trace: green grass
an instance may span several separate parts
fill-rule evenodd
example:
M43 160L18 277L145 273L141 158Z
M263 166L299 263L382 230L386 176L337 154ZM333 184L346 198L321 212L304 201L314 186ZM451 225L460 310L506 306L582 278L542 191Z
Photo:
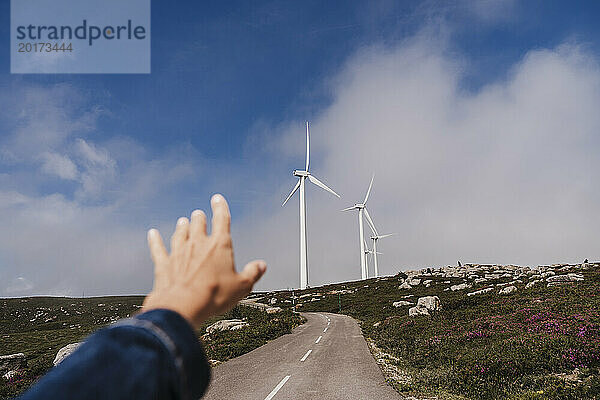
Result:
M237 306L223 317L225 319L240 319L247 318L251 326L235 331L225 331L213 333L210 337L210 340L206 339L203 340L205 350L209 359L223 361L242 355L282 335L291 333L293 328L303 323L304 319L297 314L292 313L290 309L288 309L276 314L267 314L263 311L248 307L242 306ZM203 327L207 326L215 320L211 319L204 324Z
M600 399L600 268L596 266L584 272L585 282L548 288L543 283L526 290L520 284L517 293L507 296L499 296L496 290L487 294L467 297L466 292L485 287L484 285L457 292L442 291L460 279L431 277L435 282L429 289L421 285L409 290L398 290L398 277L314 288L307 292L325 294L320 301L302 303L302 311L318 311L339 312L341 302L341 312L360 320L364 335L374 340L378 348L400 359L395 364L412 378L409 382L397 383L396 388L402 393L418 396L436 396L440 398L495 399ZM408 306L396 308L391 305L409 293L415 296L409 299L416 303L418 296L438 295L444 308L430 316L408 317ZM327 295L328 290L355 289L355 293L339 295ZM289 292L280 292L277 296L282 300L289 297ZM452 284L442 284L449 279Z
M98 329L119 319L128 317L138 312L143 301L144 296L117 296L113 297L75 298L39 297L12 299L0 299L0 355L24 352L28 361L28 367L18 379L8 382L0 377L0 399L6 399L17 395L25 390L37 379L50 369L57 351L67 344L80 341ZM204 323L197 332L201 337L209 324L223 318L247 318L250 326L241 330L223 332L213 335L212 340L204 340L207 357L214 360L223 361L243 354L277 337L291 332L293 328L303 322L302 318L288 310L275 314L267 314L259 310L238 306L222 317L215 317Z

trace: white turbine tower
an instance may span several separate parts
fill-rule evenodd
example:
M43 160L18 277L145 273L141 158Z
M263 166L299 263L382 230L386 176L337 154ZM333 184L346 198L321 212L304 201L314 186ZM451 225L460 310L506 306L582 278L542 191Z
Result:
M370 236L373 242L373 251L372 249L374 260L374 271L376 279L378 276L378 263L377 254L383 254L377 252L377 241L380 239L388 237L393 235L396 233L380 235L375 232L374 231L374 236Z
M339 198L340 196L309 172L309 124L307 120L306 125L306 157L305 170L294 170L293 175L299 178L297 183L283 203L283 207L299 188L300 192L299 196L300 216L300 289L306 289L308 285L308 271L307 248L306 219L305 192L305 180L307 178L314 184L331 193Z
M364 255L365 253L365 265L367 273L367 279L368 277L369 266L368 263L368 258L369 254L373 255L373 256L376 261L376 258L377 254L381 254L383 253L376 252L375 249L371 250L369 249L367 244L365 240L364 247L365 245ZM377 277L377 267L375 267L375 277Z
M344 209L341 211L347 211L357 209L358 211L359 233L360 253L361 275L362 280L367 279L368 275L368 271L366 269L365 242L364 233L363 219L363 215L366 217L367 221L371 228L374 233L377 234L371 218L366 207L367 202L373 185L374 176L373 174L370 184L363 202L361 203L357 203L353 206Z

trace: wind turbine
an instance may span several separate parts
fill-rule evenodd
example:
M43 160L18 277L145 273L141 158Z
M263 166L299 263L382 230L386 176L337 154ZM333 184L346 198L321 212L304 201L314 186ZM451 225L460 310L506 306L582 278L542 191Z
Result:
M367 244L365 240L364 247L365 245L364 255L365 253L365 263L367 274L367 279L368 277L369 266L368 263L368 257L371 253L376 261L376 255L378 254L382 254L375 251L375 249L371 250L369 249ZM375 266L375 277L377 277L377 269Z
M378 275L378 265L377 254L383 254L377 252L377 241L380 239L388 237L393 235L396 233L389 234L379 235L375 232L374 231L374 236L370 236L373 242L373 247L374 267L375 276L377 279Z
M362 280L367 279L368 272L366 269L365 242L364 233L363 219L363 215L366 217L367 221L371 228L374 233L377 234L376 230L366 207L366 204L372 188L374 177L373 175L365 197L363 203L357 203L353 206L344 209L341 211L347 211L357 209L358 211L359 233L360 252L361 274Z
M307 248L306 219L305 192L305 181L307 177L310 182L331 193L339 198L340 196L309 172L309 123L307 120L306 125L306 157L305 170L294 170L292 174L298 178L298 182L283 203L283 207L299 188L300 194L299 193L300 236L300 289L306 289L308 285L308 271Z

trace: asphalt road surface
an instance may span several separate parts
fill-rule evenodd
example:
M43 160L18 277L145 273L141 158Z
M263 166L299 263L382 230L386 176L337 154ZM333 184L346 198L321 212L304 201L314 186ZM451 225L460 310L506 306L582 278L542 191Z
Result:
M326 313L302 313L307 322L294 330L292 334L282 336L251 352L226 362L213 369L213 378L205 399L216 400L231 399L250 400L317 399L373 399L382 400L403 398L387 384L381 371L371 355L357 323L352 318L342 315Z

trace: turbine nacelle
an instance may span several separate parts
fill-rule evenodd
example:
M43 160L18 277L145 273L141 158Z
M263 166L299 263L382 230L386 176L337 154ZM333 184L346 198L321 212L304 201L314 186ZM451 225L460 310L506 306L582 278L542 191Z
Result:
M370 237L372 240L377 241L379 239L380 239L384 238L389 237L397 234L395 233L391 233L393 234L376 235Z
M355 205L348 207L340 211L344 211L357 210L364 209L366 208L365 204L360 203L356 203Z
M310 172L301 170L294 170L293 173L294 176L301 177L308 177L310 174Z

